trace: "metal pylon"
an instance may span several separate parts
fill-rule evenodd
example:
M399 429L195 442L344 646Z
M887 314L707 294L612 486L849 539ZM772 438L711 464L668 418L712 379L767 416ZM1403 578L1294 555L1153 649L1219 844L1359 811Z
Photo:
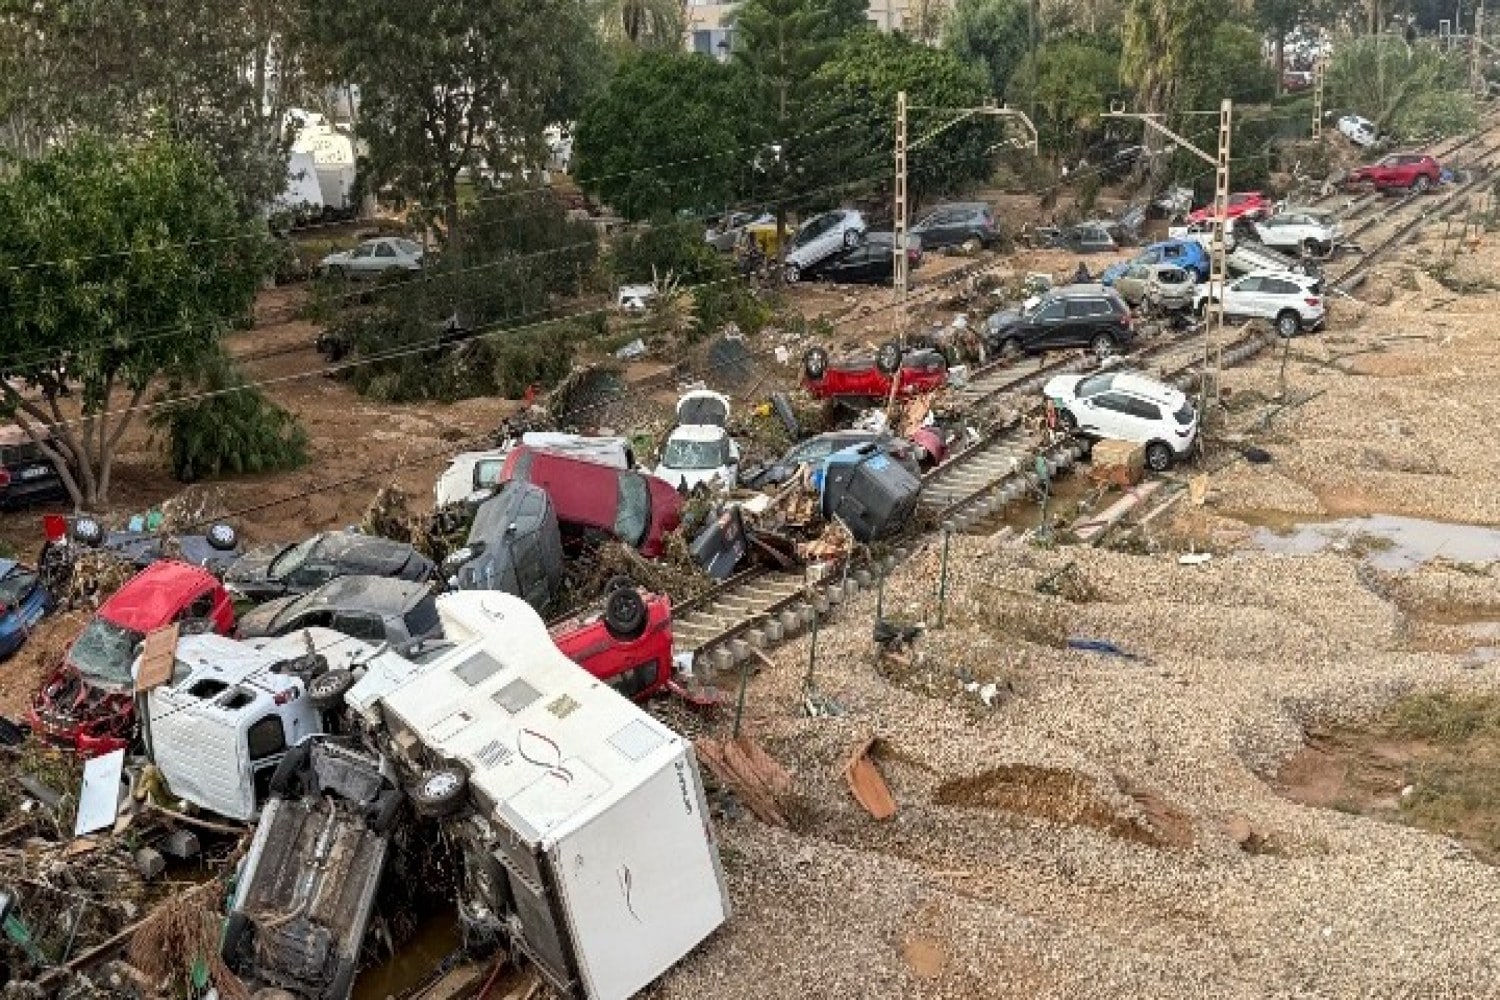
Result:
M1324 63L1320 58L1314 65L1313 100L1312 137L1315 141L1321 139L1322 133L1324 93Z
M1205 349L1203 379L1203 405L1205 410L1210 399L1217 398L1218 369L1222 350L1221 338L1224 330L1224 288L1226 277L1226 236L1230 175L1232 119L1232 102L1227 99L1221 100L1215 178L1214 222L1210 284L1210 295L1215 304L1214 330L1205 337Z

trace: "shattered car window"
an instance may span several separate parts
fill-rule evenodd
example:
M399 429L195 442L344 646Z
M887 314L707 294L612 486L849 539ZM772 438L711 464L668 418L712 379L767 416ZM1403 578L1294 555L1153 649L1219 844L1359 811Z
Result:
M662 464L672 469L685 470L698 470L718 468L729 463L729 452L727 439L720 439L716 441L694 441L679 439L668 440L663 452Z
M24 600L33 588L37 579L36 575L28 570L18 568L0 581L0 611L12 608Z
M85 679L111 685L129 684L131 680L131 668L135 655L136 646L145 640L143 634L112 623L96 616L79 636L69 654L69 659Z
M632 546L638 545L645 536L650 518L650 499L647 484L641 476L630 474L623 474L618 477L619 487L619 500L615 523L615 534Z
M305 563L315 550L320 540L320 536L314 536L284 551L273 560L269 568L269 574L274 578L279 579L285 577L299 568Z

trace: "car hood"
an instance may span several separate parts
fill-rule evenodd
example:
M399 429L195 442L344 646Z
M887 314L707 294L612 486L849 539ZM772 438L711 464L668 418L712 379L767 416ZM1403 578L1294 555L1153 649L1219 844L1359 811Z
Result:
M238 625L238 637L246 639L272 636L279 617L301 598L294 596L289 596L268 601L253 608L240 617Z
M349 251L331 253L322 258L322 263L326 264L329 263L343 262L349 259Z
M1087 376L1079 375L1065 375L1052 378L1043 386L1043 395L1047 398L1063 400L1070 400L1076 397L1077 388Z
M992 314L986 321L987 327L992 330L1002 330L1012 328L1020 325L1025 321L1019 309L1009 309Z

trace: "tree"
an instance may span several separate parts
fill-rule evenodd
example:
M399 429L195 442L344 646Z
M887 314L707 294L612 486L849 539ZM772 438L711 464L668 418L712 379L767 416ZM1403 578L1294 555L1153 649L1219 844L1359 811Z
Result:
M505 180L541 167L547 155L542 133L549 123L573 118L596 56L594 21L584 0L431 0L419 3L348 4L345 0L307 0L309 36L328 53L327 74L358 86L360 97L358 133L368 145L368 179L372 187L388 185L400 196L417 202L443 223L450 240L457 234L460 178Z
M1220 23L1213 29L1200 57L1192 62L1189 71L1179 83L1183 107L1213 110L1224 97L1237 103L1262 103L1270 100L1278 90L1275 72L1262 58L1262 39L1254 30L1237 23Z
M844 137L837 124L816 116L820 93L815 73L832 55L841 38L866 22L865 6L852 0L743 0L735 14L735 57L744 69L748 108L746 135L750 141L752 170L747 191L773 204L777 217L778 245L784 249L787 213L791 202L837 171L831 151Z
M136 147L80 140L43 159L26 161L0 180L0 355L6 413L58 465L75 506L92 507L107 503L116 448L154 377L196 361L215 346L230 317L247 316L267 260L263 227L243 222L229 189L197 150L163 138ZM117 396L116 388L129 393L128 404Z
M1219 14L1212 0L1130 0L1124 24L1121 77L1135 92L1143 112L1170 113L1178 110L1178 84L1201 51L1202 41L1210 35Z
M1018 106L1035 106L1037 128L1048 135L1043 144L1067 146L1071 153L1087 146L1101 112L1108 108L1110 99L1119 90L1119 59L1109 52L1081 41L1065 39L1044 44L1035 54L1024 58L1013 73L1006 93L1009 101Z
M204 149L246 215L261 211L285 188L289 141L283 126L284 114L297 89L299 53L295 4L256 0L227 4L205 0L0 0L0 106L0 119L8 123L8 145L13 154L34 157L71 135L84 130L115 139L143 140L165 132Z
M1253 11L1257 25L1271 38L1275 49L1274 65L1276 81L1275 86L1277 95L1281 93L1285 70L1285 44L1288 36L1309 18L1313 0L1254 0Z
M920 110L909 113L908 140L914 143L924 134L941 127L932 139L910 150L908 157L908 195L913 204L925 193L951 189L990 175L990 150L997 136L994 120L975 116L960 121L961 110L980 106L988 94L984 73L949 51L926 46L904 35L867 30L851 34L818 72L815 81L834 120L862 120L862 126L852 130L840 166L844 178L877 176L880 189L888 189L895 132L895 110L898 91L906 90L909 105Z
M966 61L981 66L988 75L990 93L997 96L1005 94L1008 80L1029 51L1029 29L1027 0L958 0L949 17L945 37L947 48Z
M573 130L577 178L583 187L631 220L682 210L701 211L730 204L750 157L742 148L746 98L744 72L738 65L721 63L708 56L679 51L642 53L628 59L603 89L584 109Z
M637 48L681 49L684 26L684 0L596 0L596 11L600 34L606 42Z
M1329 104L1335 107L1348 107L1373 120L1381 129L1412 140L1437 131L1456 134L1474 126L1477 116L1473 100L1467 92L1467 69L1463 53L1445 53L1430 41L1411 46L1392 35L1354 38L1336 50L1325 80Z

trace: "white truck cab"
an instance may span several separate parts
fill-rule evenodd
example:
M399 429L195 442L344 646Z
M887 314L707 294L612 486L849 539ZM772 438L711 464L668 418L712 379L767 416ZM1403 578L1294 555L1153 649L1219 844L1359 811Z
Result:
M386 646L369 643L327 629L313 628L274 638L240 641L213 634L183 636L179 641L171 680L147 693L142 718L148 751L174 796L226 818L247 822L255 818L268 793L272 774L289 748L326 729L322 710L347 705L362 722L376 724L379 698L416 675L424 668L389 651Z

